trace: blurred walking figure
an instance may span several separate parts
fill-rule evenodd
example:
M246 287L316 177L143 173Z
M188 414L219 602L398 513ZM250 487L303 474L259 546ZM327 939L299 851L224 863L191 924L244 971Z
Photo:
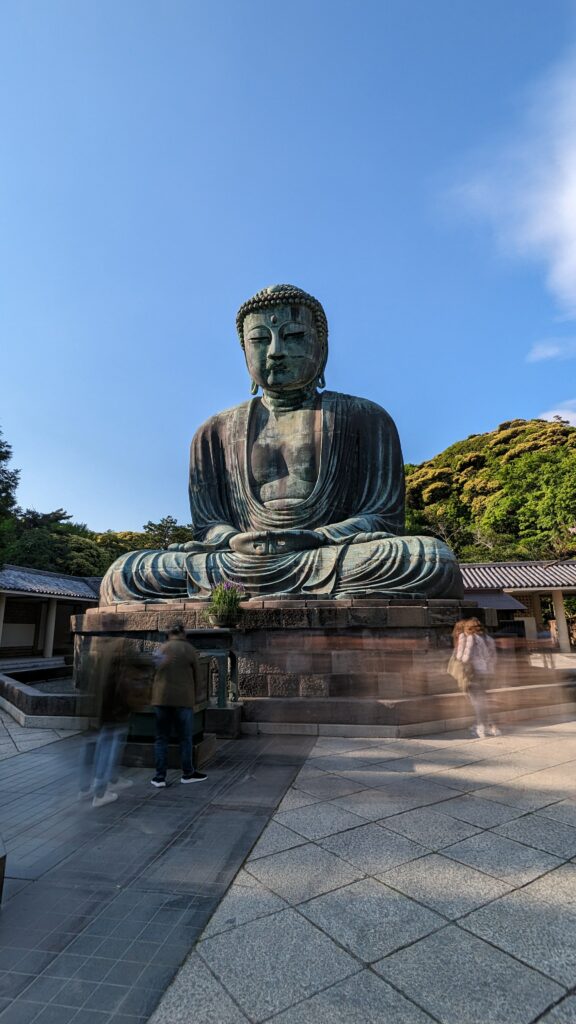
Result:
M166 782L168 745L174 727L179 739L182 774L180 782L184 784L204 781L208 776L193 769L193 713L196 702L196 689L200 674L200 660L195 648L188 640L182 624L175 624L169 632L167 641L159 650L151 703L154 705L156 716L156 742L155 747L156 773L151 782L156 788L165 788Z
M499 735L500 731L490 719L489 700L487 693L496 665L497 652L495 643L478 618L473 617L463 621L463 627L458 634L455 657L462 669L462 681L461 686L467 694L476 716L476 735L482 739L488 735Z
M94 703L94 716L99 728L86 738L82 761L80 791L81 796L93 795L92 806L99 807L119 799L116 790L128 788L133 781L119 778L119 766L127 737L131 712L149 703L154 662L151 657L139 653L129 640L121 636L93 638L90 656L89 685ZM103 618L104 628L119 627L122 623L118 615Z

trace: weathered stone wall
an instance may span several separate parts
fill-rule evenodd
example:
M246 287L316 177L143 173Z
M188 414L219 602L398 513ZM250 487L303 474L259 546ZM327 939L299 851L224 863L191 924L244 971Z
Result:
M319 600L246 601L232 640L237 657L240 697L394 697L418 693L435 693L454 689L454 681L444 672L450 653L452 624L463 615L463 602L440 600L421 601L376 599L343 601ZM197 601L119 603L109 608L92 609L71 621L76 637L77 677L89 640L103 632L115 632L114 618L119 632L138 640L143 649L149 649L162 641L168 628L179 620L187 630L209 629L205 604Z

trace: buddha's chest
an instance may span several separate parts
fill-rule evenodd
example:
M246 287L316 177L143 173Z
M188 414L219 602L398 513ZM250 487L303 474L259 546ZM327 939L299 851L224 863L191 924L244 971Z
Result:
M321 422L319 410L302 409L275 416L265 413L256 417L252 427L249 443L249 465L252 484L260 500L271 507L283 507L303 500L309 496L317 480L320 452Z

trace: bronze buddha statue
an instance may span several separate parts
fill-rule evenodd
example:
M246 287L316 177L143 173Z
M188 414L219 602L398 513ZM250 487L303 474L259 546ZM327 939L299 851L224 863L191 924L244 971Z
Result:
M462 597L460 568L449 546L435 538L404 535L404 468L397 430L388 413L371 401L324 390L324 370L328 353L328 326L320 301L295 286L279 285L264 289L240 307L236 325L252 381L252 400L211 417L197 432L191 444L189 491L195 541L164 551L136 551L120 557L107 572L101 587L101 604L147 599L206 598L213 586L222 581L242 581L250 597L368 597L372 596Z

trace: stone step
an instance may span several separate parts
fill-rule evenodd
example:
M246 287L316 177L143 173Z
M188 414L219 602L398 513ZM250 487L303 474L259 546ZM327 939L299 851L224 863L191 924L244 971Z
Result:
M470 717L470 704L465 694L457 692L423 696L387 699L337 698L243 698L244 723L341 724L375 726L401 726L419 723L466 719ZM504 687L490 691L493 709L500 715L512 714L518 711L534 711L535 717L539 708L556 706L563 707L572 701L572 695L563 682L531 686Z
M16 671L32 670L63 667L65 664L65 656L56 656L48 658L37 657L26 657L0 658L0 672L9 675L11 670Z

